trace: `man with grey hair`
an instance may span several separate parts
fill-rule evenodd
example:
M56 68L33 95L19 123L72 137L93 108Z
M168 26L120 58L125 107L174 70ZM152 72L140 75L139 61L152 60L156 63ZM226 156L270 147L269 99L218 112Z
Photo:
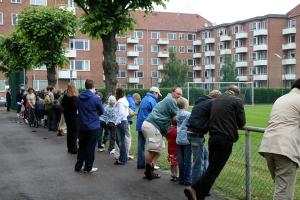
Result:
M216 179L219 175L225 165L231 154L232 150L233 143L237 141L239 137L238 132L238 128L242 128L245 124L246 120L245 117L244 108L242 100L238 97L240 93L240 89L236 85L231 85L228 90L215 99L212 103L209 126L209 133L210 137L208 142L209 154L209 165L204 175L195 183L192 186L185 189L184 192L186 196L189 200L201 200L205 199L205 196L208 196L211 188Z

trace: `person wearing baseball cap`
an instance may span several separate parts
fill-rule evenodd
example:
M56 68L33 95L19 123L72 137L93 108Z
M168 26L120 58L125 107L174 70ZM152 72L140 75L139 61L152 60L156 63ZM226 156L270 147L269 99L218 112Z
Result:
M152 86L154 87L151 87L149 91L152 92L153 92L157 93L160 97L162 96L158 87Z

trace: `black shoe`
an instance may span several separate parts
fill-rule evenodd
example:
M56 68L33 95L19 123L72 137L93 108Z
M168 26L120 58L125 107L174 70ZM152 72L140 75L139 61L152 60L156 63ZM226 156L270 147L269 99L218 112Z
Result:
M115 161L114 165L125 165L125 163L118 160L116 161Z
M68 150L68 153L73 154L77 154L77 151Z

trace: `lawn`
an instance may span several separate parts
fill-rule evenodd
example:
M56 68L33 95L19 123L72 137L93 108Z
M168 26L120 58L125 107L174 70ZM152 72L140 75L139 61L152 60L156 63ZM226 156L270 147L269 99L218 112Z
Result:
M214 185L213 190L221 195L235 199L245 199L245 131L240 131L240 138L237 143L235 143L232 154L224 169ZM273 187L273 183L267 168L265 159L257 153L260 143L262 137L262 133L251 132L251 189L252 199L267 200L272 199ZM245 106L246 118L247 122L246 125L249 126L265 128L267 125L272 105L256 105L254 106ZM134 123L131 127L132 137L132 145L131 150L132 154L136 155L137 150L137 133L135 130L135 120ZM167 151L165 150L158 161L158 165L164 170L169 170L169 165L167 161ZM298 177L296 188L295 199L300 199L300 182Z

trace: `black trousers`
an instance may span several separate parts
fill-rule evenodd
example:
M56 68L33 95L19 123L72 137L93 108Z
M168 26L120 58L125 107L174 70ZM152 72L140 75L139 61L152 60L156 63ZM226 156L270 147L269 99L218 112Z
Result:
M73 153L77 153L77 140L78 136L77 123L77 118L76 116L64 115L67 128L67 147L69 152Z
M83 165L83 163L85 163L84 167L84 171L91 171L95 157L95 148L97 141L99 130L100 129L95 129L97 130L87 131L79 130L79 147L77 157L77 161L75 166L75 170L78 171L80 171Z
M224 167L226 163L229 158L232 151L233 142L228 139L225 135L220 133L220 134L211 135L208 142L209 154L209 163L208 168L206 172L192 187L196 190L198 199L204 199L204 197L208 195L210 190L216 179L217 178Z

